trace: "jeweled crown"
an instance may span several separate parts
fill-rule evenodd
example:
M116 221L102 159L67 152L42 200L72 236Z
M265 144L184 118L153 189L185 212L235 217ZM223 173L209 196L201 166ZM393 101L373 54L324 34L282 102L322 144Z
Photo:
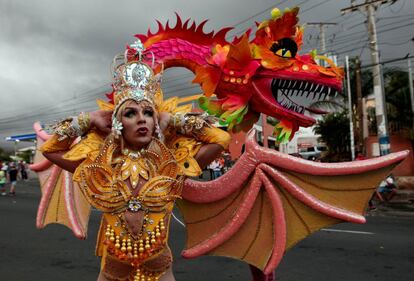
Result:
M144 52L144 47L141 41L138 38L133 44L129 45L124 53L115 56L111 67L114 81L112 85L113 86L114 102L114 109L112 117L112 131L117 138L121 133L123 126L119 119L117 120L116 116L121 105L128 100L133 100L137 102L147 101L154 105L154 100L156 95L161 89L161 73L155 75L152 69L148 64L144 62L149 60ZM153 65L154 63L154 57L152 56Z
M155 94L160 90L161 78L161 74L154 75L152 68L143 61L147 59L144 53L144 47L141 41L138 38L134 43L128 46L124 54L117 55L113 60L112 71L114 80L113 84L114 92L114 100L115 108L114 112L115 114L119 106L127 100L131 99L138 102L145 100L153 104Z

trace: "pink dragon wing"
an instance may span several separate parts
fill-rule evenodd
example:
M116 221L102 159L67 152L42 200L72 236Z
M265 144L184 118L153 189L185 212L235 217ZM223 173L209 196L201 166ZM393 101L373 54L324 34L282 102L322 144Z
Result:
M36 172L39 178L42 194L38 209L36 220L36 226L40 229L51 223L56 223L64 225L71 229L76 237L80 239L85 239L87 234L87 230L90 212L90 206L84 197L77 184L72 179L72 174L64 170L53 164L43 156L41 152L37 149L35 154L34 163L30 165L30 169ZM45 141L51 137L41 127L39 123L34 123L34 129L37 135L37 147L39 148Z
M324 227L342 222L365 223L363 215L369 199L381 180L400 162L408 155L408 150L377 158L362 161L339 163L318 163L297 158L258 146L254 140L255 131L250 131L246 141L246 151L231 170L218 179L208 182L186 181L183 191L183 200L178 203L186 224L187 234L186 248L183 252L184 257L191 258L206 254L232 257L242 260L263 270L265 274L271 273L278 265L285 251L312 233Z

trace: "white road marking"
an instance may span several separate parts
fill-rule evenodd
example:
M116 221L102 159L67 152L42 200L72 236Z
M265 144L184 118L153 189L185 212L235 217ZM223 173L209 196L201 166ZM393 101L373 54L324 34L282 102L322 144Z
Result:
M358 234L369 235L373 235L376 233L371 232L355 231L348 230L332 229L327 229L323 228L322 230L321 228L321 231L332 232L338 232L349 233Z

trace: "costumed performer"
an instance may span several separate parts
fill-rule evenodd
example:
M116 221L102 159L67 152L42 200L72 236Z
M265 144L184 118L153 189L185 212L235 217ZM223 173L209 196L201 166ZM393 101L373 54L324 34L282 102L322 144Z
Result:
M208 114L173 114L162 112L163 100L160 86L161 74L155 75L149 65L143 62L149 59L143 55L143 48L139 41L130 47L135 50L134 55L129 57L128 53L114 58L113 111L101 110L69 118L54 125L54 135L41 148L45 157L62 168L73 173L73 180L78 183L84 195L92 206L103 212L103 216L96 249L97 255L102 256L101 269L98 280L174 280L171 266L172 262L171 252L167 244L170 219L175 200L180 198L184 177L197 174L226 148L230 139L227 133L212 126ZM77 144L71 145L78 136L83 137ZM183 151L189 152L183 156Z

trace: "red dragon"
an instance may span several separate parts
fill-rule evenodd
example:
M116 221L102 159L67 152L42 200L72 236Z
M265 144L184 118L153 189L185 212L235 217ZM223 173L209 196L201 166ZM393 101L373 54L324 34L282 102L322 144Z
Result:
M158 30L155 34L149 30L147 34L139 34L135 35L145 46L147 53L153 53L157 61L155 65L156 70L173 67L184 67L192 71L195 75L193 82L201 85L204 95L199 101L202 109L220 118L221 122L234 131L249 130L262 113L275 118L279 121L275 128L275 133L279 141L290 140L300 126L307 127L314 124L316 120L304 114L307 112L319 114L324 112L311 107L315 102L327 99L337 94L342 88L343 70L337 67L328 59L313 52L299 56L298 51L302 45L303 28L298 25L298 7L290 9L286 9L283 13L276 9L272 10L272 18L261 23L257 23L257 29L254 38L249 40L251 30L247 30L243 35L228 42L225 37L232 28L224 28L217 32L204 33L203 28L207 20L197 25L193 22L190 26L190 19L183 22L178 15L175 27L170 27L168 21L165 27L158 21ZM330 67L322 67L315 62L319 59L325 60ZM135 55L134 49L128 48L129 56ZM214 94L216 98L211 98Z

